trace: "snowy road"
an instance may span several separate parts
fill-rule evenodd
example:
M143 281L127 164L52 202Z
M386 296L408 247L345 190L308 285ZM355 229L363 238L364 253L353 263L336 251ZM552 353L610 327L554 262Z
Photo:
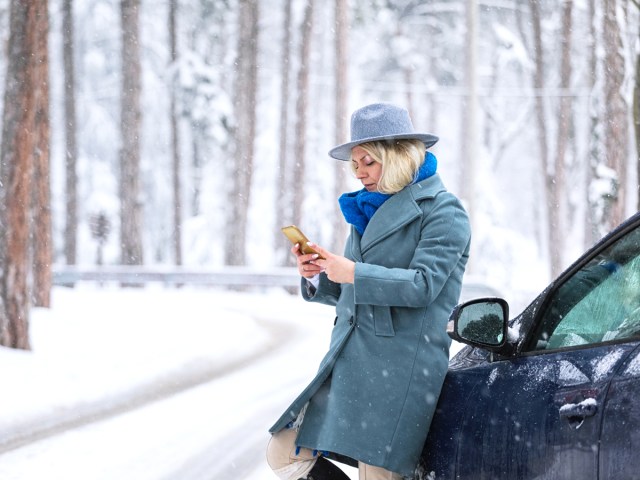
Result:
M35 309L31 324L33 352L22 352L0 347L0 367L3 373L3 393L0 397L0 480L275 480L266 463L264 451L269 438L267 430L313 376L327 348L334 317L333 308L304 301L279 289L253 293L210 289L174 289L170 288L122 289L88 287L72 289L54 288L52 309ZM357 469L344 467L351 479L357 478Z
M70 429L6 452L0 456L0 477L4 480L48 479L135 480L253 480L273 478L264 460L264 451L268 438L267 429L312 376L326 348L329 337L331 314L328 310L311 308L300 319L300 310L283 314L282 310L265 311L250 304L242 305L235 304L230 308L242 313L258 310L251 315L271 334L267 353L208 382L168 397L96 422Z

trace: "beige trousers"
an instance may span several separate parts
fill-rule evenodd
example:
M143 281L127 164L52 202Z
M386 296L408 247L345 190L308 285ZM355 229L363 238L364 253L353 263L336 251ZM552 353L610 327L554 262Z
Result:
M285 429L273 435L269 442L267 449L267 461L270 467L281 480L293 480L304 479L314 466L317 458L311 450L301 447L297 455L295 442L297 433L294 429ZM402 480L402 476L379 467L373 466L358 461L359 480Z

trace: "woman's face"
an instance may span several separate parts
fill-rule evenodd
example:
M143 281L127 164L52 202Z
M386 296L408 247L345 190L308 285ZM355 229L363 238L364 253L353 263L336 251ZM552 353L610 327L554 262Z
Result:
M351 154L353 164L355 172L356 178L361 181L365 189L370 192L377 191L377 186L382 174L382 164L376 161L360 146L357 146L352 149Z

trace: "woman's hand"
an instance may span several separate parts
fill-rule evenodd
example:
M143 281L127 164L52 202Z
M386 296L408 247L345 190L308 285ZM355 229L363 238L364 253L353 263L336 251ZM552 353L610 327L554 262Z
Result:
M333 254L315 244L310 243L309 245L321 255L325 259L321 259L316 256L315 258L311 259L311 264L318 267L325 272L328 278L335 283L354 283L355 273L355 263L345 257Z
M312 260L319 258L317 254L303 254L300 250L300 244L296 244L292 247L291 251L297 258L297 266L300 276L307 278L311 278L319 274L323 271L321 267L312 263L311 264Z

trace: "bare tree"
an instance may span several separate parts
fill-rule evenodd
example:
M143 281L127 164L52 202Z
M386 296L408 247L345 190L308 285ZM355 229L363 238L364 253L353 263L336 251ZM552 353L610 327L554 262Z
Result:
M590 75L587 80L587 84L591 93L590 110L588 156L588 167L586 171L585 194L586 205L585 238L585 246L592 245L604 232L602 226L602 208L600 207L601 199L595 197L592 187L599 177L598 166L601 161L602 140L599 135L600 129L600 110L601 97L596 90L596 75L598 64L597 40L596 15L596 0L588 0L587 18L588 30L588 62Z
M546 243L543 239L542 244L546 244L549 253L553 247L549 238L550 232L549 207L551 199L550 188L554 178L548 174L549 154L549 146L546 121L546 112L544 98L541 94L536 95L535 106L536 121L538 132L539 165L540 177L544 186L543 193L543 199L536 204L534 208L542 208L543 211L539 218L546 219L546 224L544 230L547 234ZM542 92L545 87L545 71L544 50L542 32L542 16L538 0L529 0L529 4L531 12L531 24L533 31L534 64L533 79L533 85L536 92Z
M279 228L285 225L291 214L290 208L292 193L287 187L287 178L292 172L288 146L289 142L288 132L289 128L290 78L291 68L291 35L292 13L292 0L285 0L284 5L282 50L281 63L281 81L279 147L278 165L276 187L276 209L275 216L276 220L275 245L279 245L284 241ZM291 256L278 254L278 264L285 264L292 261ZM275 248L277 253L282 249Z
M49 79L48 44L49 22L47 0L34 0L35 22L34 29L35 41L32 61L33 67L34 122L33 132L35 136L34 141L33 215L34 219L32 235L33 239L33 297L34 305L40 307L49 307L52 282L51 266L53 257L50 178L50 154Z
M74 37L73 0L64 0L62 5L63 23L63 54L64 76L64 106L65 128L65 201L66 209L65 213L64 252L67 265L75 265L77 260L77 226L78 222L77 207L77 159L78 153L76 133L75 67L74 62Z
M348 45L349 17L347 0L335 0L335 114L334 118L335 126L335 145L342 144L347 140L349 126L348 107ZM336 200L334 207L332 251L339 253L343 250L347 231L347 225L343 220L339 205ZM345 167L345 162L334 161L334 198L336 199L346 190Z
M182 226L182 199L181 186L182 182L181 167L180 142L175 82L173 82L170 89L170 117L171 139L173 195L173 239L174 261L176 265L182 265L182 238L181 234ZM176 30L177 2L169 1L169 38L170 60L172 65L175 65L177 58L177 37Z
M304 193L306 142L307 117L309 89L309 71L313 22L314 0L307 0L301 30L300 63L297 77L296 94L297 92L294 156L295 162L293 172L291 189L294 193L292 218L294 224L300 224L302 220L302 210L304 198Z
M552 161L549 154L548 127L545 105L546 97L542 94L546 87L545 51L543 42L541 5L537 0L529 1L531 12L535 65L533 82L536 93L535 108L539 142L540 172L544 187L544 201L539 203L543 210L541 217L546 219L546 241L551 277L557 276L563 267L562 258L566 220L566 155L570 136L572 103L570 93L572 73L571 60L571 41L573 4L572 0L564 0L561 19L560 44L560 87L561 93L557 112L556 151Z
M254 142L256 131L257 60L258 42L258 27L259 9L257 0L247 0L240 3L236 82L235 86L234 107L236 118L234 133L235 149L232 171L229 177L231 184L228 206L229 215L225 235L225 264L230 265L244 265L246 260L246 241L247 221L250 198L254 153Z
M478 13L477 0L466 0L466 14L467 36L465 44L465 99L462 103L463 112L461 116L462 122L460 145L461 150L460 173L461 196L465 203L472 225L475 220L475 206L477 199L475 191L476 187L476 173L478 153L477 147L479 142L478 127L477 64L477 31ZM475 262L472 260L467 268L473 270Z
M33 154L37 139L33 133L36 95L34 65L35 53L37 49L37 16L46 2L24 2L20 0L12 0L10 7L10 33L8 49L8 64L4 99L2 143L0 147L0 164L3 187L0 191L2 196L1 208L0 250L0 345L30 350L29 333L29 315L28 262L29 228L33 163Z
M561 271L564 266L562 262L566 220L566 156L571 124L572 100L569 94L572 75L571 54L572 12L573 0L565 0L562 12L562 23L560 35L560 81L561 93L558 110L556 151L553 168L545 167L548 200L547 209L548 213L549 251L551 274L555 278Z
M121 219L120 231L121 247L121 263L127 265L143 264L142 227L142 203L140 197L140 155L141 109L140 104L141 82L140 50L139 39L139 18L140 0L121 0L122 55L121 130L122 145L120 155L120 183Z
M605 223L610 229L624 220L625 216L628 146L628 106L624 96L625 72L626 72L621 27L625 21L618 16L623 13L623 4L618 0L603 0L603 40L604 62L606 74L604 78L604 117L607 121L603 123L604 133L604 147L607 154L608 165L615 173L617 190L612 197L608 208L605 214Z
M637 203L636 207L639 212L640 210L640 51L637 51L635 59L635 78L633 92L633 117L635 140L636 159L635 161L638 187L637 188ZM640 0L632 0L633 5L640 11ZM640 39L640 26L639 24L637 35L639 41Z

